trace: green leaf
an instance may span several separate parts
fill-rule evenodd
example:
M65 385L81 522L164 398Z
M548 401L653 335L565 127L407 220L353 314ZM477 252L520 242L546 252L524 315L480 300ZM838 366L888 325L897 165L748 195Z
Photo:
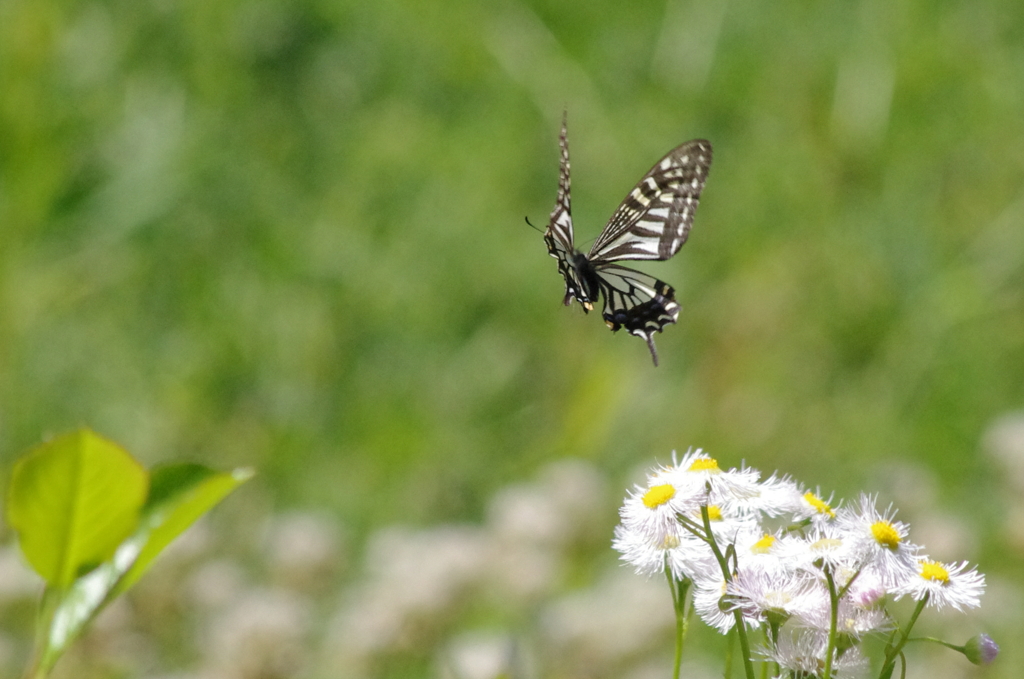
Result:
M149 474L124 449L85 428L56 438L33 449L14 464L7 501L7 514L10 525L18 531L21 548L31 566L54 588L67 588L80 576L112 556L120 543L136 529L149 487Z
M89 621L108 603L131 587L151 565L156 556L175 538L253 474L251 470L239 469L229 473L219 473L199 465L183 464L155 469L152 474L152 484L149 499L144 507L138 529L119 546L112 558L73 584L56 603L52 621L41 656L41 666L48 671L68 646L81 632Z
M236 488L254 476L252 469L242 468L225 473L214 471L197 464L180 464L153 469L151 494L143 513L143 522L146 526L147 538L134 564L118 584L116 593L120 594L133 585L150 566L155 557L174 539Z

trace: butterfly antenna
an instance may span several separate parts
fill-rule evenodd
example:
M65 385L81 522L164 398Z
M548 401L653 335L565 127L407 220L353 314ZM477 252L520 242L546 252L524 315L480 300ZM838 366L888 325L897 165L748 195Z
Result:
M530 222L528 217L525 217L525 219L526 223L534 229L539 232L542 232L542 230Z
M659 365L658 360L658 355L655 346L653 338L653 332L645 336L648 346L650 350L654 365L656 367Z

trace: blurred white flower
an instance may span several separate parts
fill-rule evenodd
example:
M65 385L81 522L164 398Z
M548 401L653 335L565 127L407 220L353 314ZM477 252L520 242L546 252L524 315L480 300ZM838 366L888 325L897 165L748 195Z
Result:
M537 483L553 498L564 521L569 527L568 536L574 541L597 538L603 542L606 535L609 496L608 485L603 474L591 463L577 459L564 459L553 462L542 469Z
M334 519L326 515L294 512L274 516L267 527L264 541L268 565L274 578L279 584L304 592L312 592L324 589L341 569L341 544L340 531Z
M487 524L495 538L505 542L527 542L551 545L561 544L568 540L572 532L572 526L554 498L546 489L533 484L519 484L500 489L489 502Z
M310 617L307 602L294 594L279 590L257 590L248 592L230 606L206 622L202 630L202 644L208 669L225 679L271 679L297 676L304 666L307 655L306 638Z
M657 647L668 638L674 626L672 607L665 594L664 580L639 578L622 571L615 571L591 589L564 596L543 609L540 618L540 635L544 642L546 654L553 658L552 676L612 676L609 667Z
M25 563L24 558L16 544L11 544L0 547L0 605L5 605L13 601L29 599L37 597L42 590L43 580Z
M222 608L239 597L245 585L245 575L241 565L232 559L222 558L210 560L199 565L187 579L183 590L191 605L196 605L205 610Z
M983 437L983 444L988 453L1007 474L1002 477L1010 483L1017 495L1024 490L1024 412L1013 412L996 419L988 428Z
M515 676L519 673L520 656L514 639L506 635L492 633L475 632L461 634L448 642L437 658L438 674L442 679L499 679Z
M461 526L443 526L420 531L397 527L388 528L371 537L366 554L366 578L352 588L329 628L327 646L334 655L329 661L341 667L357 666L377 654L407 647L416 641L417 635L430 634L466 595L470 587L478 584L489 565L490 544L482 530Z

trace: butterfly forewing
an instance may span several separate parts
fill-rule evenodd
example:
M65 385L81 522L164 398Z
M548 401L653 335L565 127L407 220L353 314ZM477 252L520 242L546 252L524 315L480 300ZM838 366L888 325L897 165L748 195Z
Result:
M571 211L570 186L570 165L566 121L563 116L563 125L559 140L560 158L559 186L556 204L551 213L544 238L551 256L557 259L559 271L566 282L566 294L563 302L568 305L573 298L577 299L586 311L592 308L592 301L585 285L573 264L575 251Z
M694 140L681 145L669 153L650 170L624 199L591 249L589 259L596 264L621 260L664 260L673 256L685 242L706 180L712 156L711 144L704 140Z

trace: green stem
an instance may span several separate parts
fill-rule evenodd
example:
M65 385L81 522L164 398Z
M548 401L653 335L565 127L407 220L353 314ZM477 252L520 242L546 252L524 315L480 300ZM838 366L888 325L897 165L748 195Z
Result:
M667 557L665 570L672 597L676 621L676 644L673 671L673 679L679 679L681 667L681 663L687 629L686 610L687 595L690 584L689 579L676 580L668 566Z
M45 586L36 618L34 647L32 660L24 675L24 679L45 679L52 667L52 660L47 661L50 630L57 607L61 599L62 592L54 587Z
M961 645L956 645L934 637L914 637L907 639L907 643L914 642L933 642L959 652L962 653L966 653L966 647Z
M755 679L753 666L751 658L750 645L741 609L737 608L733 611L736 632L739 640L745 675L749 679ZM712 551L722 570L724 579L728 584L732 579L731 571L725 557L719 548L712 532L707 505L701 505L701 514L706 539Z
M910 639L910 633L917 620L928 601L930 595L926 594L918 603L908 623L902 631L899 639L896 644L889 647L886 652L886 658L879 676L882 679L888 679L892 676L897 658L900 656L903 648Z
M831 569L827 566L824 570L830 599L830 614L828 640L825 658L825 664L822 679L831 679L831 675L833 664L838 618L839 597Z

